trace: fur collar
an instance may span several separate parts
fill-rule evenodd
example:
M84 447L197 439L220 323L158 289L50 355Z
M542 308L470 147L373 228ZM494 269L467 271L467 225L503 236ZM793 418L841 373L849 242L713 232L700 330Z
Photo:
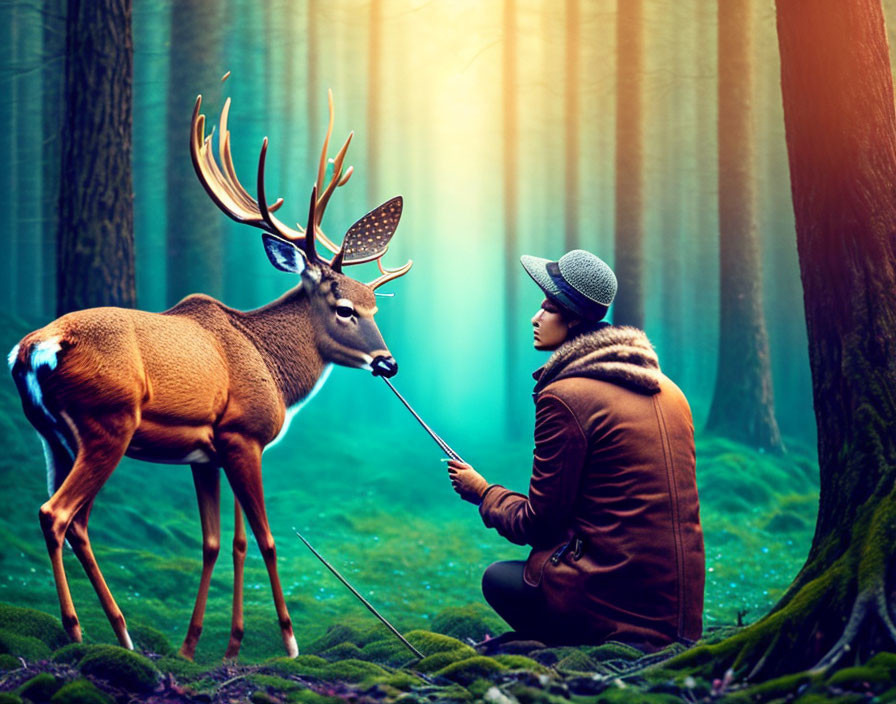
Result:
M556 349L545 365L534 374L537 381L534 392L538 395L549 383L570 377L587 377L618 384L644 394L654 394L660 390L660 369L657 356L644 331L633 327L606 325L593 332L582 334L566 342Z

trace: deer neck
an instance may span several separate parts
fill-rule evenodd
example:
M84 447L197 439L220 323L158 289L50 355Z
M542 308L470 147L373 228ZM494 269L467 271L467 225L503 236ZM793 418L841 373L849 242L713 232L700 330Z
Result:
M241 320L247 334L260 352L279 387L285 403L289 407L299 402L311 392L326 367L315 342L315 332L308 296L299 285L276 300L258 309L246 312Z

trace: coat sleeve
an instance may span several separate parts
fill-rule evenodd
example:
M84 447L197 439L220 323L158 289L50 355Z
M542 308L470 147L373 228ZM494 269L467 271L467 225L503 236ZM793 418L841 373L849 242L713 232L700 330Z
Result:
M516 544L541 547L553 544L563 538L578 495L581 474L587 455L587 439L572 411L557 397L550 394L541 394L536 405L535 442L533 465L528 497L495 484L487 489L480 506L480 514L486 527L493 527L504 537Z

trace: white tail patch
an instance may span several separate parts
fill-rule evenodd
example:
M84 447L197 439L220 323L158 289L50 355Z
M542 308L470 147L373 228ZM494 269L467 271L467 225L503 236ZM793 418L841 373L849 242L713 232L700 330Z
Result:
M58 363L57 355L61 348L59 336L40 342L32 348L30 358L30 367L25 376L26 387L35 406L40 408L49 419L54 420L44 405L42 391L36 376L40 367L47 366L51 370L55 369Z
M11 371L17 359L18 353L20 348L17 343L8 354L8 365Z

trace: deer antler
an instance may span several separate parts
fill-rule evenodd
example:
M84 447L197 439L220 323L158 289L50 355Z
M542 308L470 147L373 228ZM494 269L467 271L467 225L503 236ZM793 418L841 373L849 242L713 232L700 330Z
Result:
M382 275L368 285L375 288L406 273L412 265L411 261L396 269L385 269L381 262L401 214L402 202L400 197L394 198L369 213L349 229L340 248L321 230L320 223L333 191L347 183L354 171L352 165L343 171L345 157L354 132L349 134L336 156L328 160L327 155L334 122L333 91L328 91L329 122L318 165L317 179L313 190L307 227L289 228L273 214L284 204L281 197L269 206L265 193L265 168L268 139L264 138L259 156L257 175L257 201L253 198L240 183L233 163L228 125L230 98L226 100L221 112L218 134L220 167L215 159L212 148L213 133L205 136L205 116L200 113L201 95L197 97L192 119L190 145L191 156L196 173L205 190L220 209L235 221L255 227L302 248L308 261L322 260L338 272L346 265L358 264L375 260ZM315 253L315 242L319 242L334 255L330 260ZM329 162L333 164L333 173L329 181L322 187Z
M199 113L201 102L201 95L197 97L193 113L190 144L190 150L194 168L201 183L209 195L222 211L234 220L263 230L283 239L299 244L305 243L306 231L290 229L272 214L283 205L283 199L279 198L269 206L264 195L264 167L268 138L264 139L260 154L258 176L259 202L252 198L237 178L230 149L230 135L227 125L230 103L229 97L221 112L219 132L219 151L222 168L217 165L212 149L213 133L205 137L205 116Z
M395 269L387 269L382 266L381 257L376 260L379 270L382 275L373 281L367 284L370 288L375 289L384 284L407 273L412 266L414 260L410 260L404 265Z

